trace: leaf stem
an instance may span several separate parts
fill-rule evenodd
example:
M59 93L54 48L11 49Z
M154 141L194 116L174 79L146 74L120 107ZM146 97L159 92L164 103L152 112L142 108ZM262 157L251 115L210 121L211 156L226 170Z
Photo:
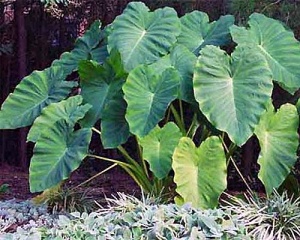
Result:
M249 191L252 195L254 194L252 190L248 184L246 180L241 172L238 167L231 155L229 155L229 160L231 161L239 175ZM226 156L229 152L229 150L226 145L223 138L220 135L219 137L222 142L223 146L225 149L225 151L227 152Z
M86 184L94 179L99 176L103 174L113 168L118 165L118 163L114 163L114 164L110 166L102 171L96 174L83 182L72 188L71 191L73 191L78 188Z
M143 157L143 152L138 140L138 138L136 135L135 139L136 139L137 148L138 156L142 164L144 171L144 172L149 180L149 174L146 163Z
M164 119L165 124L167 124L169 122L171 111L169 107L167 110L167 113Z
M181 118L177 111L173 105L172 103L170 106L170 108L177 124L181 131L184 136L186 136L186 132L184 124L181 120Z
M191 125L190 126L187 132L187 135L185 136L192 138L193 138L193 136L199 125L198 122L197 118L197 114L195 112L194 114Z
M130 164L122 162L122 161L117 160L109 158L96 155L90 154L86 155L91 158L94 158L110 162L115 163L121 166L131 167L130 166Z
M237 148L237 145L232 142L229 147L228 152L226 154L226 160L228 160L230 156L232 156L234 152ZM228 168L229 160L228 162L227 166Z
M97 133L101 136L101 130L100 132L97 128L93 127L92 126L92 130Z
M135 180L143 189L144 191L149 192L151 191L151 183L148 175L148 171L145 171L145 167L144 169L139 165L137 161L132 158L126 150L127 149L123 148L120 144L117 149L119 150L124 157L130 164L132 167L132 168L137 175L143 180L144 184L139 184L139 181ZM126 169L125 170L130 174ZM131 175L130 175L130 176L134 177ZM133 172L132 174L134 174Z
M182 100L179 100L179 105L180 113L181 121L183 125L184 127L185 125L184 116L183 107Z
M133 159L126 150L127 149L123 148L121 145L116 148L121 152L121 153L123 156L127 161L129 163L137 168L141 167L140 166L136 161L136 160Z
M205 125L203 125L202 131L200 139L200 142L202 142L211 135L211 131L207 129L207 126Z
M141 186L144 191L148 193L151 191L151 184L148 178L144 174L142 170L141 172L141 168L138 164L136 169L136 167L118 160L108 158L96 155L89 154L88 157L90 157L106 161L115 163L117 164L125 170L139 186Z

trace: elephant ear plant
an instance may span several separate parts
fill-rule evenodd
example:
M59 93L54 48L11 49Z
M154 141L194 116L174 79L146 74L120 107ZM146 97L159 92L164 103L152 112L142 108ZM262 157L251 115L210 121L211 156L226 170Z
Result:
M174 9L167 7L158 9L152 12L142 3L132 2L112 24L102 29L98 21L81 37L77 40L73 51L65 53L48 68L42 71L36 71L24 78L3 104L0 113L0 128L9 129L32 126L28 136L28 141L36 142L30 166L30 188L32 192L42 191L58 184L69 176L80 164L84 158L91 157L120 166L137 182L146 193L175 198L178 203L189 202L199 208L212 208L216 206L220 195L226 188L227 168L236 149L244 145L251 136L256 135L261 148L258 160L260 166L259 177L265 187L268 196L280 186L290 172L297 159L298 136L297 129L299 124L297 109L293 104L285 104L275 109L272 103L273 80L292 95L300 87L300 45L291 32L279 22L256 13L251 15L247 27L235 26L233 16L227 15L214 22L209 21L207 14L197 11L178 17ZM99 135L105 149L117 148L124 158L114 159L90 154L88 150L92 132ZM79 81L67 81L66 77L73 72L79 72ZM79 95L75 96L73 89L80 87ZM173 187L175 181L176 185L175 193Z

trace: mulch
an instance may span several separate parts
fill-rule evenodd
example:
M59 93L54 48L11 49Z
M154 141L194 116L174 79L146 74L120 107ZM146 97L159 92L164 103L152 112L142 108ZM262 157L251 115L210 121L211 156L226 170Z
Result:
M120 168L116 167L101 175L86 184L82 186L77 188L76 191L81 192L87 192L87 194L95 200L101 200L106 197L110 197L118 192L123 192L135 195L140 193L140 189L134 181ZM7 165L0 165L0 186L3 184L9 184L9 191L4 193L0 195L0 200L8 200L14 198L18 200L25 200L30 199L39 193L31 193L29 186L29 176L28 171L23 172L20 168ZM87 169L84 165L75 171L74 171L69 179L65 181L65 187L72 188L83 182L91 177L97 173L97 171L91 168Z

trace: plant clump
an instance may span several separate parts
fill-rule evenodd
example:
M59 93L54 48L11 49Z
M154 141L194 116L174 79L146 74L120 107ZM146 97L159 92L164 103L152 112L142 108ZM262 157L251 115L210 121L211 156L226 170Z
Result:
M275 239L285 240L292 239L300 239L300 198L294 199L288 196L287 192L285 192L281 195L274 191L274 194L268 199L264 199L254 196L245 195L245 200L230 196L231 202L226 201L228 205L223 207L223 210L231 212L231 214L237 217L236 221L245 226L246 234L256 239L266 239L270 240Z

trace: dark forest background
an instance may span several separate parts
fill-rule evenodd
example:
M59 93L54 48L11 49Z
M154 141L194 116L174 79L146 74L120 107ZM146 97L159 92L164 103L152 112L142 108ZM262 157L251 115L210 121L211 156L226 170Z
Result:
M75 39L83 33L94 20L100 19L104 26L112 22L116 16L122 13L129 0L71 0L67 5L59 4L46 7L40 0L0 0L0 104L4 101L8 95L23 78L34 70L41 70L49 66L54 59L58 58L64 52L72 49ZM211 20L218 19L220 15L231 13L235 15L237 24L243 24L252 12L257 11L281 20L293 29L298 40L300 35L300 0L294 0L277 1L265 0L176 0L144 0L147 6L153 9L164 6L174 7L180 16L193 10L200 10L208 13ZM0 166L6 164L15 166L27 171L33 146L26 142L27 128L15 130L0 130ZM244 150L244 161L245 169L250 169L249 165L253 159L253 153L247 151L247 146Z

